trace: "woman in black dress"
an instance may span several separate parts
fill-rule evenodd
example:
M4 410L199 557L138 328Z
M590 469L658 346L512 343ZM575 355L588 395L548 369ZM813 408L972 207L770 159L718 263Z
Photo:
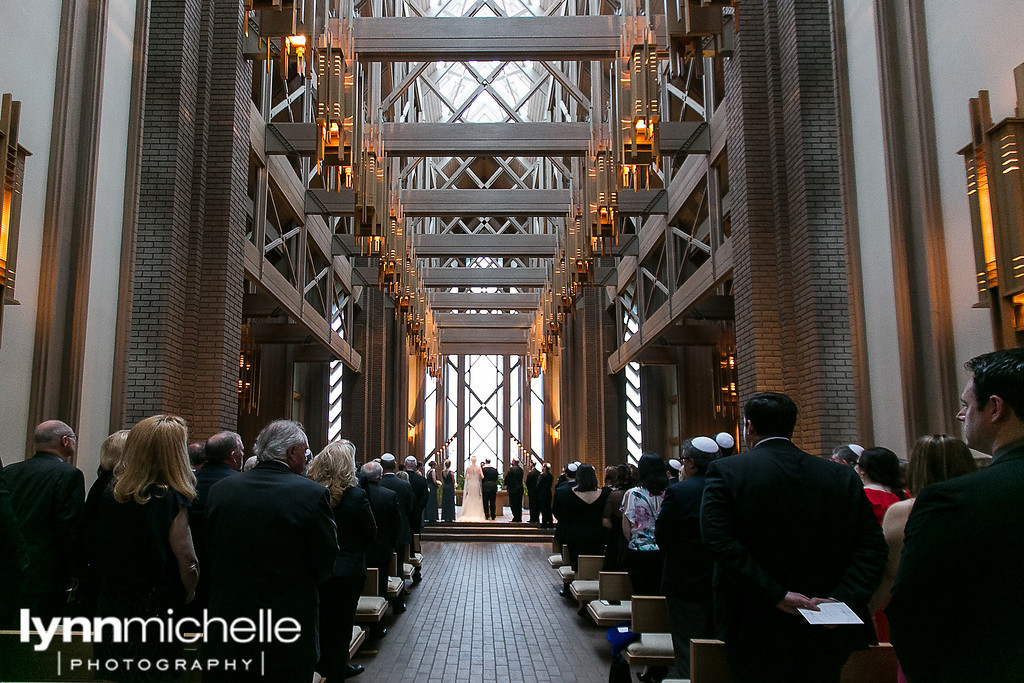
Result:
M360 594L366 580L366 550L375 539L377 530L368 495L358 484L355 466L355 447L350 441L341 440L327 445L309 465L306 476L328 488L337 528L339 551L332 577L320 586L319 630L320 646L320 659L316 669L327 681L339 681L363 672L363 665L349 665L348 650Z
M442 474L442 521L449 522L454 522L456 518L455 505L455 474L450 470L451 463L450 459L444 462L444 470Z
M98 583L97 615L103 617L156 617L167 619L171 609L176 614L194 597L199 571L188 524L187 506L195 496L196 480L190 468L186 445L187 427L183 418L169 415L158 415L141 420L128 434L122 459L115 469L113 485L106 488L97 507L94 532ZM128 629L124 643L96 642L96 658L155 662L159 659L175 660L181 657L184 650L183 642L160 642L152 637L143 642L140 625ZM103 672L106 679L117 681L172 681L181 679L185 674L175 670L161 671L155 665L143 672L139 667L126 666L114 672Z
M438 522L438 502L437 491L439 486L438 471L433 461L427 463L426 480L428 496L424 510L424 522Z
M568 546L573 570L578 570L578 555L604 555L607 538L607 532L603 524L605 504L609 494L608 490L598 488L595 470L590 464L580 464L576 474L576 486L571 489L565 487L556 493L552 511L562 526L564 543Z

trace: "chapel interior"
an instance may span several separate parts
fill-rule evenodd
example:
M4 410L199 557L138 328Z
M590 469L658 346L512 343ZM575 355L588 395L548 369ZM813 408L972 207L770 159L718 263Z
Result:
M77 465L93 481L104 437L158 412L181 415L196 438L234 429L248 446L268 421L288 417L304 424L313 454L338 437L353 441L360 461L388 452L425 461L450 459L460 474L471 456L492 459L501 473L510 463L605 466L637 461L643 451L678 459L685 438L727 432L741 442L739 407L759 390L785 391L801 408L794 442L822 457L840 443L883 444L904 456L920 434L960 432L956 417L967 357L1024 342L1024 183L1017 145L1024 134L1024 56L1019 3L857 0L6 0L0 7L0 174L5 180L0 236L4 465L31 455L34 425L62 419L79 434ZM538 638L580 637L575 649L600 646L563 623ZM433 558L454 576L478 551Z

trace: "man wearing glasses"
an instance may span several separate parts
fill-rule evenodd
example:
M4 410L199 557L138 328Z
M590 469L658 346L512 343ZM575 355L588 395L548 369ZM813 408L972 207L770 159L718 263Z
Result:
M27 546L29 563L16 590L18 607L30 609L31 616L47 620L65 615L67 592L79 575L82 552L81 543L85 489L84 474L72 464L77 448L77 439L71 427L61 421L49 420L37 426L34 433L35 454L27 460L7 466L4 470L11 493L11 506Z

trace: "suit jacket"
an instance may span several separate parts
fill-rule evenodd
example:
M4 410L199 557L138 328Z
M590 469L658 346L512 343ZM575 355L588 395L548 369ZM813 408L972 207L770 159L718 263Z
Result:
M0 577L1 585L11 586L21 578L21 574L27 567L29 562L26 545L13 510L11 503L11 496L3 469L0 466ZM8 596L4 596L0 601L0 615L4 614Z
M535 496L540 476L540 472L535 469L531 469L528 475L526 475L525 484L528 494L531 498Z
M482 490L489 492L496 492L498 484L498 474L497 469L491 466L486 466L482 468L483 481L482 479Z
M889 619L891 640L906 674L913 681L1024 681L1024 584L1021 573L1024 566L1024 536L1020 532L1024 523L1024 444L1018 443L996 453L990 465L983 470L926 487L916 500L906 526L904 547L890 602L885 611Z
M394 492L383 487L376 481L365 480L363 485L369 499L376 524L377 532L375 538L366 551L368 565L375 566L382 566L387 564L396 548L400 523L398 495Z
M409 480L414 496L413 513L410 519L410 525L412 533L419 533L422 527L424 511L429 498L429 489L426 478L418 473L413 471L408 471Z
M210 488L206 505L205 528L208 542L210 583L209 614L230 620L241 617L256 619L260 609L273 610L273 618L292 617L302 625L301 635L294 644L224 643L216 629L207 635L210 655L231 658L266 651L268 671L288 668L311 673L318 656L318 585L332 575L338 551L336 528L328 490L319 484L294 473L281 461L259 462L243 476L225 478Z
M724 622L725 640L742 647L756 637L762 641L787 633L811 637L801 618L786 614L775 607L790 590L811 597L831 597L845 602L871 627L867 603L880 581L887 557L887 546L858 474L851 468L806 454L787 439L769 439L745 453L713 461L707 472L701 511L701 539L716 561L716 608ZM835 636L852 646L865 645L874 635L865 628L850 629L834 628Z
M11 506L18 523L28 551L29 564L20 587L27 593L63 592L70 584L71 578L80 575L84 562L82 543L83 536L85 485L83 473L54 454L37 452L33 457L25 461L8 465L4 470L11 493Z
M381 478L380 486L393 492L397 495L398 499L399 518L397 546L406 546L412 543L412 527L411 520L414 514L415 495L411 484L399 478L394 473L385 473Z
M550 503L552 496L552 484L555 478L548 472L540 474L537 482L536 493L539 503Z
M206 551L205 530L204 526L209 493L212 486L226 478L240 474L229 465L219 462L207 462L195 474L197 482L196 488L197 496L192 501L189 510L189 523L197 556L200 562L201 574L206 561Z
M510 468L505 472L504 481L506 490L511 494L521 494L523 489L523 471L521 467L515 466Z
M335 577L354 577L366 578L366 553L377 536L377 527L368 495L362 488L356 487L347 490L333 510L337 530L339 550L333 573Z
M702 545L700 533L700 509L705 483L705 474L697 474L670 486L666 491L655 527L656 543L664 554L664 563L662 588L665 595L696 603L710 603L712 599L712 579L714 563L710 554Z

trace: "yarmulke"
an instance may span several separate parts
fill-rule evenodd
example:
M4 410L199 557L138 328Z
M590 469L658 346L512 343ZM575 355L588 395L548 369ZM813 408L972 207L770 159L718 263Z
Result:
M691 443L694 447L703 452L711 454L715 453L720 449L716 441L708 437L701 436L693 439Z
M577 472L579 466L575 463L570 463L567 468L568 471L573 473Z
M381 456L381 461L386 462L391 462L395 461L395 456L390 453L386 453Z
M415 457L411 456L410 456L405 459L405 464L408 468L410 466L414 467L417 465L417 461Z
M861 446L857 444L851 444L848 444L848 448L859 458L863 453L865 449Z
M674 470L678 471L682 469L682 464L679 460L675 459L670 459L668 462L669 467Z
M730 433L722 432L717 434L714 441L723 449L729 449L735 447L735 439Z

